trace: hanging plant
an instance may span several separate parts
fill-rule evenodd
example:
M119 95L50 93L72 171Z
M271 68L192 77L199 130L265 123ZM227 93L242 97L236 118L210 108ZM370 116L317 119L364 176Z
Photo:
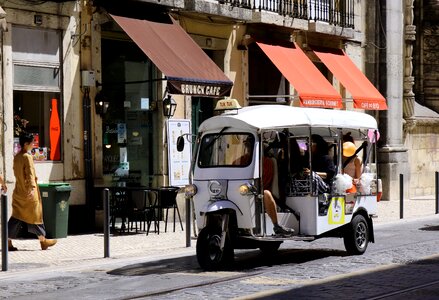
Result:
M26 128L29 121L25 119L20 117L18 114L14 114L14 134L15 136L19 136L23 133L26 133Z

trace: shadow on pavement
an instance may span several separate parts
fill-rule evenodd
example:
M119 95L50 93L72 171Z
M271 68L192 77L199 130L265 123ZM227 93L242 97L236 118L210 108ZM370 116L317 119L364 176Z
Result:
M426 231L439 231L439 225L425 225L424 227L420 228L419 229L419 230Z
M281 291L277 290L265 295L252 295L251 299L314 299L324 300L329 299L371 299L375 300L380 299L394 300L407 299L417 299L421 300L432 299L438 299L439 291L439 269L437 266L439 262L439 258L432 258L399 265L390 265L374 270L360 274L347 274L343 279L338 276L334 276L333 281L328 278L314 283L310 283Z
M297 264L320 259L331 256L347 256L345 251L322 249L282 249L272 256L263 255L259 250L235 250L235 263L222 271L254 271L255 269L274 266L293 264ZM199 273L204 272L199 266L195 255L177 258L167 259L157 261L135 264L112 270L106 273L113 275L128 276L142 276L154 274L158 275L163 274L180 272L191 273Z

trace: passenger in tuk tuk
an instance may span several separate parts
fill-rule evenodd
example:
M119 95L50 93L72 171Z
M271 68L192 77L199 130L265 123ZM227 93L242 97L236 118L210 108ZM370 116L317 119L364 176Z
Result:
M351 176L354 180L354 184L357 184L362 172L362 162L360 158L356 155L357 149L353 137L351 136L351 132L347 132L347 133L343 135L343 172Z
M329 155L328 143L324 140L322 136L315 134L311 135L311 152L313 175L313 179L316 183L318 193L325 193L329 191L329 185L332 179L335 174L336 170L333 160ZM307 176L311 174L311 170L305 167L304 172Z
M355 153L357 149L354 143L349 141L347 141L343 143L343 173L348 175L352 177L353 181L353 183L355 186L358 182L362 172L362 162L361 160Z
M290 172L291 176L295 178L299 178L303 177L303 173L307 166L305 154L302 151L296 139L295 138L291 138L289 149L290 149Z

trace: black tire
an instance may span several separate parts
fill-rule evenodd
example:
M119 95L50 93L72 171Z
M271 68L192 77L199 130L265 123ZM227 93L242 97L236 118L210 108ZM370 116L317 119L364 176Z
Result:
M282 243L283 242L262 242L259 247L260 250L264 256L270 256L276 253Z
M233 249L231 245L230 239L227 235L223 251L220 249L221 237L221 229L222 228L218 227L209 226L202 229L199 234L197 240L196 250L197 258L199 264L201 268L208 271L218 270L223 268L233 261L234 255Z
M369 242L369 227L367 222L363 215L356 215L348 226L349 226L345 233L344 238L344 243L346 251L351 255L359 255L363 254L366 250Z

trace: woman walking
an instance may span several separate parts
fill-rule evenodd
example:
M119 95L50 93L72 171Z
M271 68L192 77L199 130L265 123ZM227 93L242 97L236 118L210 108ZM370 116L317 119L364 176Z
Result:
M37 179L32 156L27 152L33 148L33 142L34 138L32 134L24 133L19 137L21 151L15 155L13 165L14 173L16 180L15 186L12 197L12 215L8 223L8 229L9 233L8 246L9 251L15 251L18 249L12 245L12 239L17 238L21 228L24 228L27 232L35 234L39 239L42 251L47 249L47 248L56 244L56 240L44 238L46 234L43 221L42 202L37 183Z

